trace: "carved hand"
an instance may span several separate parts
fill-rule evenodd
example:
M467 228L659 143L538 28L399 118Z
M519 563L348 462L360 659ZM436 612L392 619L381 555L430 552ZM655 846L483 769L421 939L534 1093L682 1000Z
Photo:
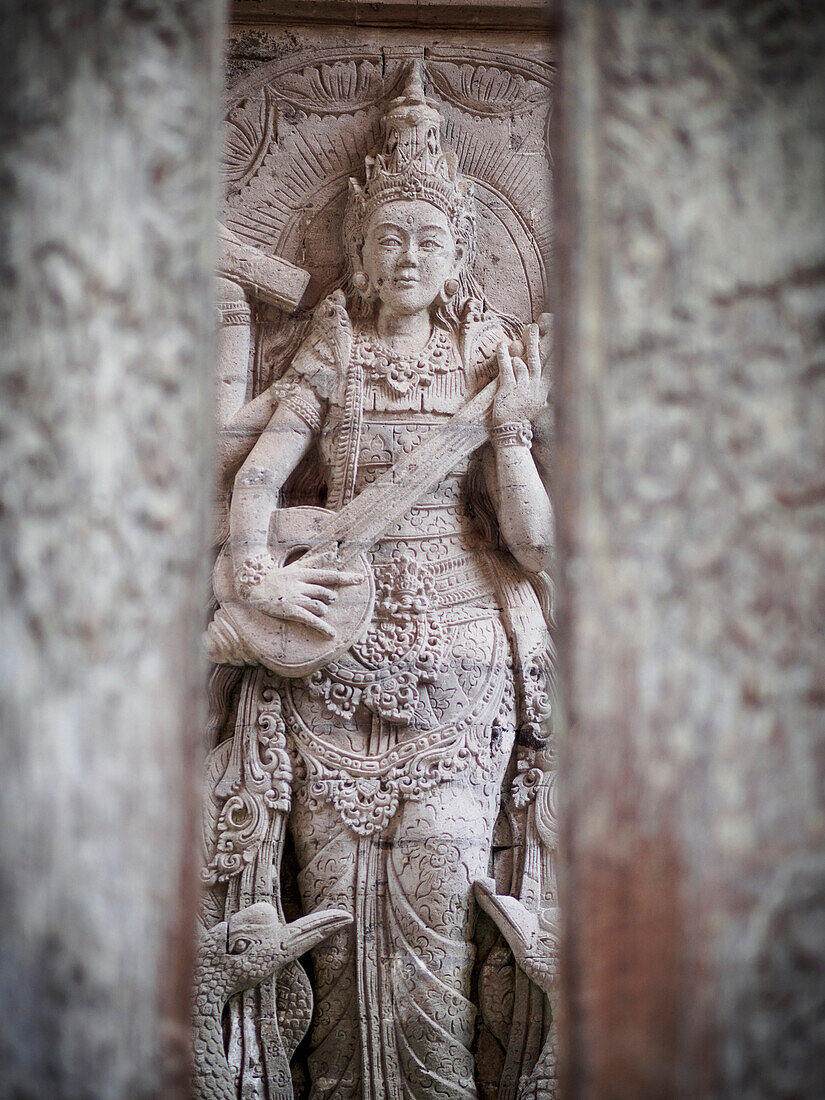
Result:
M499 385L493 406L492 419L493 425L522 421L533 421L547 402L550 386L549 359L551 332L549 315L543 315L539 324L530 324L525 330L523 338L526 359L512 353L510 347L506 342L502 342L497 349L499 368Z
M360 573L334 569L325 564L305 558L283 567L273 566L254 587L249 589L246 598L250 606L272 617L304 623L330 639L335 636L335 629L324 619L329 607L337 598L337 588L360 583L364 579Z

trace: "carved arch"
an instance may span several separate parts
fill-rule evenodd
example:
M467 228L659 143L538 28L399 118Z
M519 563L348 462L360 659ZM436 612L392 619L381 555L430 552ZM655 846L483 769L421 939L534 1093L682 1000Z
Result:
M480 217L487 243L476 259L476 273L493 307L527 316L542 311L545 293L545 269L552 247L550 204L538 181L547 178L549 162L546 135L553 70L549 64L483 48L460 50L443 46L417 51L360 46L304 50L264 65L229 91L225 118L226 224L240 237L309 270L313 277L304 304L311 307L343 270L343 247L338 230L349 175L361 176L364 158L380 141L380 116L415 56L423 57L427 92L438 100L445 120L444 142L456 151L462 172L476 182ZM545 161L537 172L535 157Z

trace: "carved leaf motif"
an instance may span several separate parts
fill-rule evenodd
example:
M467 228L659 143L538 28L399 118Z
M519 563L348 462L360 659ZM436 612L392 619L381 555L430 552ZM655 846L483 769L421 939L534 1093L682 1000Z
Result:
M244 99L231 109L225 119L222 157L223 173L226 181L241 186L253 178L262 162L270 143L276 137L277 107L271 88L265 86L261 99Z
M477 115L490 116L502 116L510 114L523 114L548 101L548 89L538 81L530 80L502 68L491 66L442 62L429 68L429 74L437 90L446 100Z
M275 87L276 93L296 106L322 114L348 112L368 106L385 97L386 93L380 65L364 60L358 62L351 60L307 67L297 72L289 73L279 78Z

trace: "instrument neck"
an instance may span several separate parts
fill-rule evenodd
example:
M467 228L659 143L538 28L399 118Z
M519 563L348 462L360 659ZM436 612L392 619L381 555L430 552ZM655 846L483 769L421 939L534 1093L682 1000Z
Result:
M445 430L432 433L410 453L401 457L374 482L366 487L341 510L333 515L316 548L316 553L333 555L338 566L345 568L354 564L359 555L370 549L391 528L428 492L458 465L486 441L489 435L489 419L498 384L494 379L445 423Z

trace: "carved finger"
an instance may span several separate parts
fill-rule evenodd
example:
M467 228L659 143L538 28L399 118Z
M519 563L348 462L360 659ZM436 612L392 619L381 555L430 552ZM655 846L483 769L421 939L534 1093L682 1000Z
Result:
M516 386L520 389L526 388L530 382L530 373L527 365L523 359L519 358L512 359L515 382Z
M499 393L504 390L513 388L515 384L515 379L512 360L509 348L506 342L501 342L498 346L497 351L497 355L499 370Z
M322 601L326 604L332 604L337 598L337 594L330 588L324 585L313 583L305 583L303 590L303 594L309 597Z
M329 609L328 603L312 597L306 594L301 594L295 598L296 606L303 608L322 618Z
M362 583L364 578L360 572L331 569L327 567L307 565L303 570L303 577L310 582L318 585L331 586L344 586Z
M528 327L527 334L527 364L531 376L535 381L541 376L542 370L542 364L539 346L539 326L532 324Z
M324 619L294 603L290 608L287 617L297 622L304 623L317 631L326 637L331 638L335 637L335 631Z

